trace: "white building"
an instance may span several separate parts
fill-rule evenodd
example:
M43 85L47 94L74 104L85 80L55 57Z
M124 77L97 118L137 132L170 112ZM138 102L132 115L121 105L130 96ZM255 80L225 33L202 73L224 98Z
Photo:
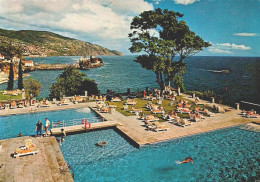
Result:
M29 67L30 67L34 66L34 62L31 60L24 60L23 62L24 66Z

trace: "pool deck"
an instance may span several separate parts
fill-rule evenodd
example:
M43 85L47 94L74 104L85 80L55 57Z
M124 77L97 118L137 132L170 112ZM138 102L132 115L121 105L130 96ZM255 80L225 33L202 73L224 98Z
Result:
M61 152L58 143L54 137L21 137L12 139L0 140L0 145L4 146L0 152L0 181L56 181L72 182L73 179ZM104 118L105 122L93 123L91 125L91 129L96 129L113 127L117 129L120 134L125 137L137 147L152 144L169 140L203 133L244 124L250 129L256 125L258 132L259 130L260 118L246 118L239 116L239 111L229 108L231 107L221 105L224 109L224 107L231 110L224 113L218 113L213 117L207 117L199 122L192 122L192 126L180 127L168 122L163 123L170 130L156 132L147 130L142 121L138 119L138 116L125 116L117 111L113 111L110 113L102 113L96 110L95 112ZM24 140L32 138L32 142L39 148L39 153L35 155L26 156L18 158L12 158L11 155L19 146L24 145ZM33 112L44 112L68 109L72 109L85 107L89 107L95 110L96 102L88 102L86 103L74 104L61 106L53 105L52 107L36 108ZM6 116L14 114L20 114L32 112L32 107L12 110L4 110L0 111L0 116ZM65 128L66 133L86 132L85 128L81 125L76 126L70 126ZM52 129L52 134L59 135L61 131L59 127ZM211 104L205 101L201 101L207 104ZM188 95L186 98L192 100Z
M74 181L71 174L68 169L55 137L36 137L38 138L30 137L21 137L19 138L15 138L3 140L0 140L0 145L2 145L2 149L0 152L0 165L3 165L0 169L0 181L6 181L43 182L57 182L55 181L64 182L72 182ZM26 139L31 139L34 144L38 147L39 151L37 154L14 158L11 157L12 153L18 148L23 145Z
M103 122L91 123L91 128L88 130L93 130L112 127L118 126L123 124L120 123L115 121L105 121ZM66 134L78 132L82 132L86 131L85 126L83 125L76 125L72 126L62 127L66 133ZM61 128L55 128L51 129L51 134L54 135L59 135L63 132L61 132Z
M73 109L87 107L91 107L95 106L95 102L87 102L85 103L81 103L75 104L71 103L68 105L63 105L59 106L56 104L51 104L51 106L49 107L41 107L31 106L22 108L10 109L0 110L0 116L16 115L20 114L24 114L40 112L45 112L61 110L69 109Z
M162 123L169 128L171 128L167 131L162 131L156 132L147 130L143 122L137 118L139 116L126 116L114 110L111 114L105 113L98 113L103 117L108 120L114 120L123 124L120 126L116 126L118 129L136 143L137 147L140 147L144 145L151 144L164 141L183 137L216 130L224 128L231 127L252 122L253 121L259 121L259 118L254 119L250 118L244 118L240 116L236 110L232 110L223 114L221 113L215 114L215 117L208 117L203 120L199 122L194 122L189 126L183 127L177 126L168 122Z

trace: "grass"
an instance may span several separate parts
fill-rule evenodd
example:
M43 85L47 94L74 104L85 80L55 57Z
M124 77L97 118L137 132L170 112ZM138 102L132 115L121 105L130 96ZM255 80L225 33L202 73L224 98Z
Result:
M22 98L22 94L16 95L18 96L7 95L3 95L3 91L0 91L0 101L8 100L12 100L10 99L15 100L21 100Z
M126 101L122 101L120 102L107 102L111 105L115 105L117 106L116 110L126 116L132 116L136 114L134 113L130 113L131 108L132 106L128 106L128 108L127 110L123 110L123 106ZM178 96L177 99L176 103L173 105L172 106L170 105L171 101L167 100L163 100L161 105L164 109L165 110L165 114L169 114L171 110L172 111L176 112L175 111L177 108L177 101L181 99L183 100L183 98ZM152 114L150 110L149 110L145 108L145 104L149 102L148 101L142 99L136 98L133 100L137 101L137 104L133 106L133 107L137 109L142 109L142 112L147 115L150 114ZM191 105L190 110L192 110L196 107L203 107L201 106L196 106L192 101L188 101L188 104ZM178 113L178 116L184 118L189 118L189 114L184 114ZM164 121L161 117L161 114L153 114L155 116L159 118L161 122ZM155 100L154 99L153 104L157 104L157 100Z

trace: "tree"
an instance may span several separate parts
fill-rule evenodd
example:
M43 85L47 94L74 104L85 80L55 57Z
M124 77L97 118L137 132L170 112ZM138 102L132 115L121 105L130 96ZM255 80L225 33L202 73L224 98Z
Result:
M18 47L20 48L17 48L17 53L19 58L20 58L18 70L18 89L22 90L23 88L23 72L22 67L23 53L22 48Z
M98 91L97 82L96 84L95 80L87 78L85 78L82 82L81 89L82 91L86 91L84 90L88 91L88 95L92 95L92 94L96 95L99 94L99 89Z
M22 62L22 57L20 57L19 65L18 76L18 89L22 90L23 88L23 77Z
M24 82L24 87L26 91L26 97L31 100L34 97L38 96L40 93L40 91L42 87L41 88L41 83L37 81L37 80L30 77L31 78L27 78Z
M7 90L13 90L14 81L14 77L13 64L11 60L11 63L9 65L10 67L9 72L8 83Z
M52 85L50 89L50 98L59 98L63 95L71 96L74 95L79 95L84 94L85 91L88 91L88 94L99 94L99 89L98 91L97 85L94 80L87 78L84 79L84 76L86 76L86 74L82 73L78 70L76 70L72 67L71 66L67 68L66 68L63 73L61 73L57 79L57 82L53 84Z
M178 12L158 9L146 11L133 18L130 29L134 31L128 35L133 45L128 49L133 53L145 52L144 54L137 57L135 61L139 63L146 69L151 70L155 73L157 82L163 91L165 85L170 81L174 83L176 87L184 89L183 76L186 71L186 64L183 60L201 51L205 47L211 46L208 42L204 42L204 40L191 31L184 21L178 20L184 16ZM173 58L178 59L177 61Z

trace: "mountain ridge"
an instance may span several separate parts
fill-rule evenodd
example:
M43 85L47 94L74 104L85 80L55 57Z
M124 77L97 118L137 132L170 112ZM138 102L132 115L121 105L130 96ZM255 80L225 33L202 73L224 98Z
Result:
M84 41L64 36L51 32L47 31L29 30L7 30L0 28L0 43L2 46L6 46L10 44L20 47L23 51L24 56L38 57L49 56L72 56L95 55L117 55L119 56L123 54L118 51L105 48L101 46Z

